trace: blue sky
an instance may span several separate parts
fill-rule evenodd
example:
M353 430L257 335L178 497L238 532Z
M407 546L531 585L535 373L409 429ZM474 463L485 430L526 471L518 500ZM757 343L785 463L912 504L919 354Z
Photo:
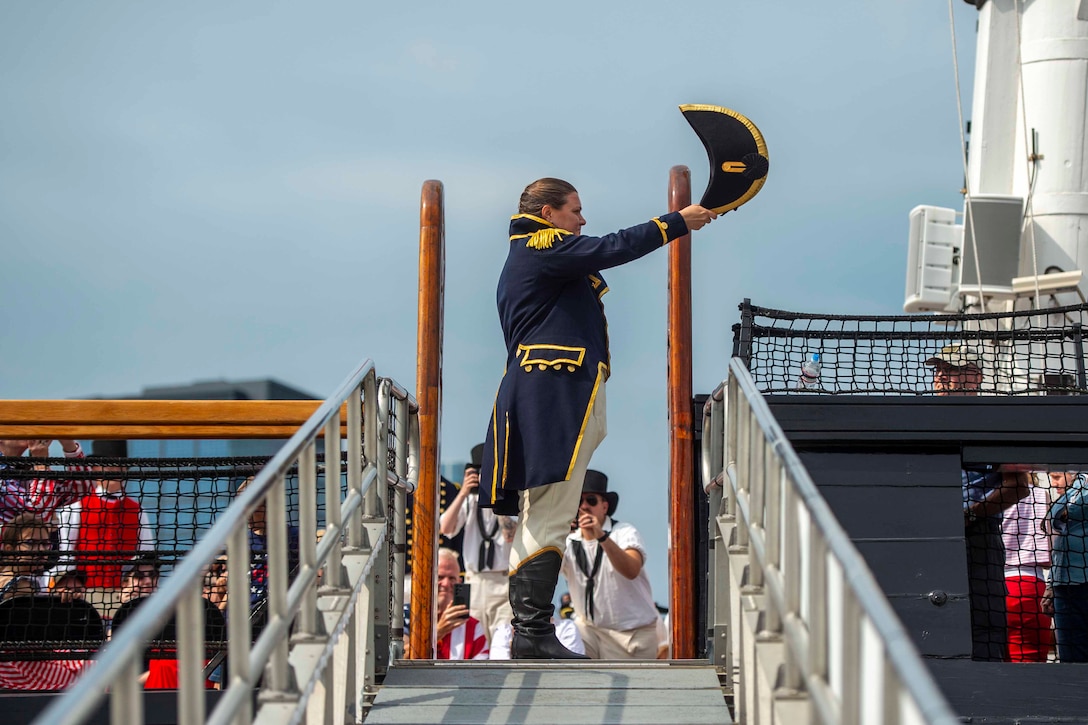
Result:
M149 386L270 377L317 395L327 395L362 359L373 358L380 373L414 388L419 195L425 179L445 183L447 243L443 460L459 460L481 439L505 358L493 291L505 258L507 222L523 186L542 175L566 178L579 189L590 235L629 226L665 211L669 167L689 165L696 199L707 182L707 155L676 107L684 103L722 104L748 116L767 138L771 171L759 196L693 237L695 392L710 392L725 375L737 305L745 296L766 307L833 313L898 313L903 301L908 213L917 204L959 207L963 179L947 3L904 0L775 3L699 0L683 3L553 1L544 5L493 1L386 3L341 2L129 3L102 1L0 3L0 240L0 296L7 311L0 333L0 399L43 399L130 394ZM666 602L666 252L608 272L607 308L614 367L608 390L609 436L593 459L622 497L618 516L642 529L652 553L648 565L657 600ZM969 106L976 10L954 0L965 107Z

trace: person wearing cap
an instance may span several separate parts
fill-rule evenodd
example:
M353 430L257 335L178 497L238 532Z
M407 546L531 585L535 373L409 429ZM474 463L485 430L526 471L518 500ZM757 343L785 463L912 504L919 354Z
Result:
M465 572L465 581L471 585L470 613L480 622L489 641L496 626L513 618L509 600L508 568L510 553L510 545L502 531L503 518L490 509L480 507L478 489L483 443L472 448L470 462L466 464L462 484L456 496L440 518L440 533L450 538L464 530L462 554Z
M659 647L658 614L645 566L646 550L641 534L633 525L615 520L614 515L618 507L618 494L608 490L607 475L592 469L586 472L578 512L577 529L567 537L562 572L568 583L575 612L575 622L584 642L586 655L594 659L656 659Z
M496 288L497 305L507 353L505 368L489 418L481 472L481 503L505 515L520 514L510 556L510 603L514 615L511 654L514 659L578 659L557 640L551 617L564 543L591 456L606 434L605 385L611 366L607 327L602 298L609 288L600 271L634 261L709 223L718 213L695 204L598 238L580 233L585 222L580 195L571 183L551 177L535 180L522 191L516 214L510 218L508 256Z
M952 344L942 348L940 352L926 360L925 364L934 368L933 389L939 395L951 396L960 395L978 395L983 378L981 357L975 349L965 344Z
M57 572L75 567L85 572L88 587L92 589L115 589L120 587L122 562L139 552L155 550L155 539L148 515L135 497L127 495L125 477L110 475L125 472L125 467L112 460L107 464L98 463L100 459L127 459L127 443L123 440L95 440L92 445L92 453L86 460L95 462L90 466L97 479L95 492L58 511L57 521L62 557Z
M147 597L154 593L158 588L161 562L155 553L147 552L138 555L123 563L121 570L121 589L120 602L123 603Z
M961 484L965 529L972 636L972 659L984 661L1005 661L1009 660L1006 610L1005 555L1001 529L1001 514L1031 493L1031 472L992 465L982 465L961 470ZM984 375L982 356L978 349L963 343L946 345L924 364L933 367L933 389L939 397L979 395Z

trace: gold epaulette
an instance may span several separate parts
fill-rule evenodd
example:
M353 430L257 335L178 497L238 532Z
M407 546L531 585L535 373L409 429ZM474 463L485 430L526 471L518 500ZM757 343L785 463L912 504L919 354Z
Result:
M538 230L529 237L526 243L526 247L537 249L545 249L552 248L557 239L561 238L563 234L570 234L570 232L553 227Z

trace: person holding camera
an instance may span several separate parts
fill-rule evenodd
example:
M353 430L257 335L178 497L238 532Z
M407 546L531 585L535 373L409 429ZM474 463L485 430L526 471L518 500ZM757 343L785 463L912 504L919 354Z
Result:
M508 570L511 538L504 525L511 518L497 515L490 509L480 507L478 489L483 443L472 448L470 462L465 465L464 478L458 494L440 518L440 534L451 538L464 531L462 554L465 570L464 579L471 587L470 614L479 620L489 641L495 628L512 620L512 613L509 601Z
M607 475L591 469L586 471L575 529L567 538L562 572L569 583L576 625L584 643L585 654L594 659L624 660L629 659L656 659L659 647L658 614L645 566L646 551L641 535L633 525L616 521L613 517L618 506L618 494L607 490Z
M457 552L441 546L438 550L437 575L437 603L436 659L455 660L489 659L488 640L479 621L470 615L467 598L459 600L454 596L462 579Z

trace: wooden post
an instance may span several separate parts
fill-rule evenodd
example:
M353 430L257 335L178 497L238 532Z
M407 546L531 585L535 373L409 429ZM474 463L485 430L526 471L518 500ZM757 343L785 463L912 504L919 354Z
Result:
M434 599L436 588L435 574L439 489L441 388L444 282L444 226L443 187L441 181L429 180L424 183L421 195L416 394L419 405L420 445L419 475L412 516L412 581L410 603L410 631L408 657L412 659L430 659L434 657L436 629Z
M669 246L668 324L668 421L670 456L669 477L670 622L673 659L693 659L695 655L694 593L695 589L694 469L692 398L692 314L691 291L691 234L675 239ZM669 193L669 211L678 211L691 204L690 171L686 166L678 165L670 170Z

